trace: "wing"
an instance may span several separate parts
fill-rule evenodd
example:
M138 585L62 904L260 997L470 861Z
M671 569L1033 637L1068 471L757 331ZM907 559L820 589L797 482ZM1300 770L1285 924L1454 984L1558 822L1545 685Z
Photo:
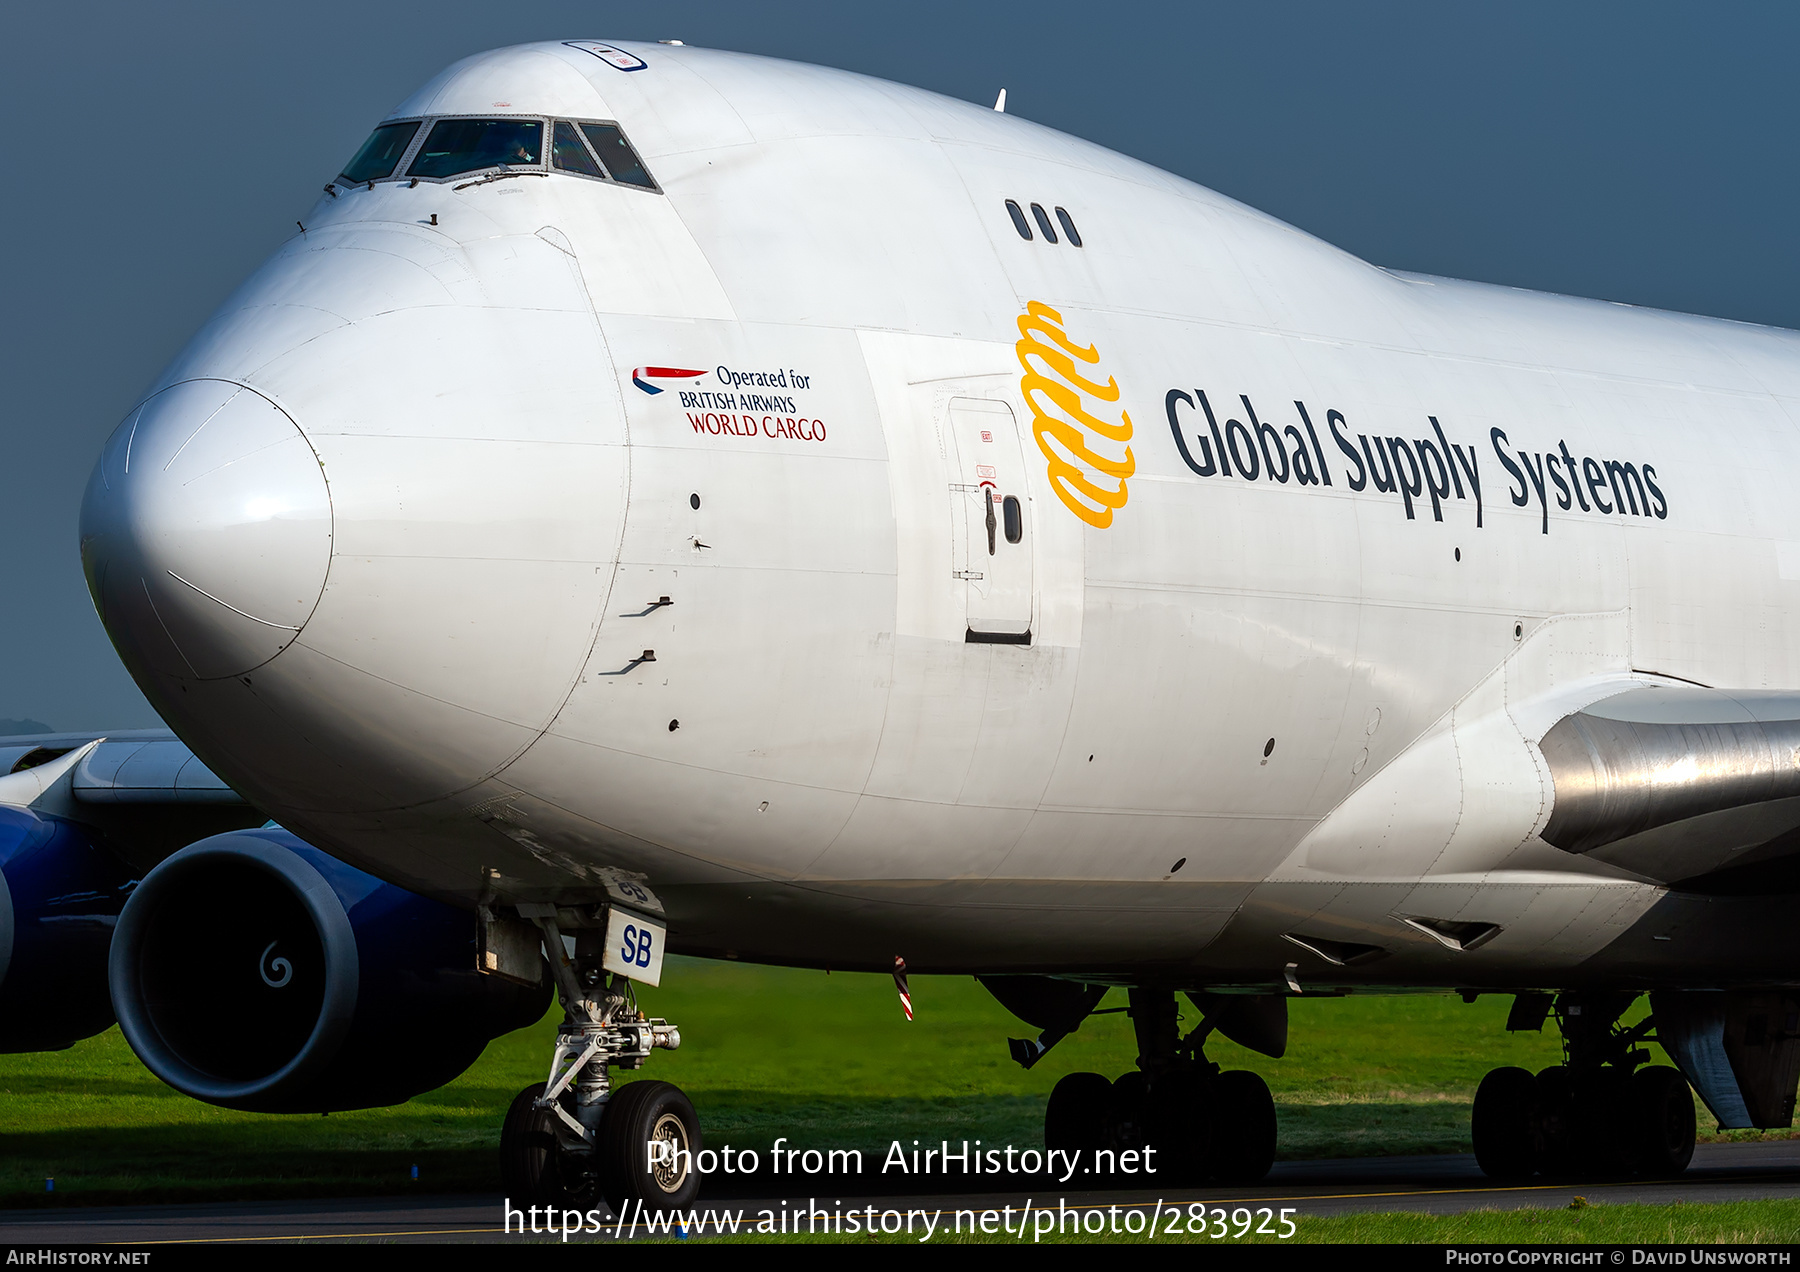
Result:
M208 835L262 824L266 817L217 776L166 728L103 733L64 733L0 738L0 804L26 808L92 828L138 871L146 870L171 852Z

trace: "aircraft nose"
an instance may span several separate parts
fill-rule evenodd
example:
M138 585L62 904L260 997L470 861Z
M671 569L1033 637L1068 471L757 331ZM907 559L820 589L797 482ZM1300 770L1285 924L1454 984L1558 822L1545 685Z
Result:
M83 564L95 606L121 654L169 678L210 679L244 674L274 657L299 634L322 595L331 553L333 508L321 462L295 422L270 400L251 389L222 380L198 379L178 383L150 397L113 432L90 478L79 523Z

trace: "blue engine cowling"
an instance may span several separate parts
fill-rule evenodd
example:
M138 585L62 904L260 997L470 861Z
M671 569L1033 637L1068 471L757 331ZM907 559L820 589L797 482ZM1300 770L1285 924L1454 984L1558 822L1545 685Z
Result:
M20 807L0 806L0 1052L58 1050L108 1029L115 1019L108 991L108 950L115 922L131 890L135 872L78 824Z
M120 915L109 967L113 1003L127 1041L151 1072L185 1094L222 1106L262 1112L320 1112L390 1105L441 1085L468 1069L491 1039L540 1019L551 997L548 975L533 988L476 971L476 916L383 882L306 844L287 831L272 828L216 835L176 852L144 877Z

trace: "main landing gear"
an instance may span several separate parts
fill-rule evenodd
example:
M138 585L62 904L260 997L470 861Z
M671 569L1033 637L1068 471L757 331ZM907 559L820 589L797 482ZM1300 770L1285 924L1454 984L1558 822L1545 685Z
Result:
M1693 1154L1696 1128L1693 1101L1686 1080L1675 1067L1648 1065L1649 1053L1638 1047L1654 1026L1653 1016L1626 1030L1616 1024L1636 995L1563 993L1554 1000L1554 1014L1563 1035L1566 1062L1534 1074L1517 1066L1494 1069L1482 1079L1473 1106L1472 1136L1477 1164L1495 1179L1522 1179L1538 1172L1550 1177L1593 1178L1629 1176L1668 1177L1684 1172ZM1507 1028L1537 1028L1552 1008L1549 995L1519 995Z
M608 1203L620 1214L627 1199L638 1199L649 1211L691 1204L701 1183L692 1162L703 1146L694 1107L677 1087L662 1081L637 1081L613 1090L609 1069L638 1069L654 1048L679 1048L680 1030L662 1019L648 1019L637 1007L629 979L602 971L599 945L586 930L578 934L575 959L567 959L555 920L539 919L565 1018L559 1030L548 1082L528 1086L513 1099L501 1130L502 1183L511 1202L587 1210Z
M1051 1094L1045 1116L1045 1144L1048 1149L1082 1150L1082 1167L1111 1165L1123 1172L1151 1165L1157 1178L1176 1183L1200 1182L1247 1183L1262 1179L1272 1165L1277 1141L1273 1100L1264 1079L1250 1071L1224 1071L1204 1056L1203 1045L1216 1024L1210 1014L1184 1038L1180 1032L1173 990L1137 987L1129 991L1129 1009L1139 1045L1138 1069L1111 1082L1095 1073L1072 1073L1059 1080ZM1123 1155L1154 1148L1152 1158Z

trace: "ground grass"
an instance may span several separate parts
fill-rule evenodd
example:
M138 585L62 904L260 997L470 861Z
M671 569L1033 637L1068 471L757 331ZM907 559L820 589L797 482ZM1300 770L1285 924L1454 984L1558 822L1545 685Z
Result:
M1286 1239L1251 1233L1239 1239L1228 1223L1225 1237L1216 1236L1210 1221L1204 1234L1182 1230L1168 1232L1166 1219L1156 1243L1222 1246L1241 1244L1280 1244L1605 1245L1791 1245L1800 1240L1800 1201L1778 1200L1716 1204L1598 1205L1577 1209L1477 1210L1454 1215L1386 1213L1296 1218L1294 1235ZM912 1234L841 1236L814 1235L705 1237L699 1239L734 1243L869 1244L919 1244L923 1228ZM1152 1237L1122 1231L1089 1236L1045 1231L1041 1244L1110 1243L1150 1243ZM970 1233L949 1231L941 1221L929 1244L1019 1244L1014 1213L1014 1235ZM1035 1228L1028 1225L1025 1240L1033 1240Z
M1009 1060L1004 1039L1029 1032L969 978L914 977L915 1021L903 1020L890 979L671 958L661 988L643 993L645 1009L681 1024L684 1047L653 1056L642 1075L676 1082L695 1100L708 1143L765 1149L780 1135L802 1146L859 1148L879 1159L891 1140L981 1139L988 1144L1040 1144L1043 1101L1060 1075L1085 1068L1115 1076L1129 1067L1136 1050L1124 1014L1097 1015L1029 1072ZM146 1073L115 1030L60 1053L0 1057L0 1206L148 1201L495 1190L499 1118L517 1090L544 1075L556 1017L492 1043L474 1068L450 1085L397 1107L317 1117L245 1114L215 1108L181 1096ZM1540 1068L1559 1058L1555 1032L1507 1035L1502 1028L1510 999L1431 995L1294 1001L1288 1055L1275 1062L1219 1040L1208 1051L1228 1068L1254 1068L1276 1092L1282 1156L1287 1158L1466 1151L1469 1103L1482 1074L1501 1063ZM1102 1006L1124 1004L1117 991Z
M1451 1216L1398 1213L1326 1217L1307 1220L1299 1237L1312 1242L1347 1243L1545 1244L1791 1244L1800 1239L1800 1200L1772 1200L1714 1204L1596 1205L1581 1209L1535 1209L1508 1211L1473 1211Z

